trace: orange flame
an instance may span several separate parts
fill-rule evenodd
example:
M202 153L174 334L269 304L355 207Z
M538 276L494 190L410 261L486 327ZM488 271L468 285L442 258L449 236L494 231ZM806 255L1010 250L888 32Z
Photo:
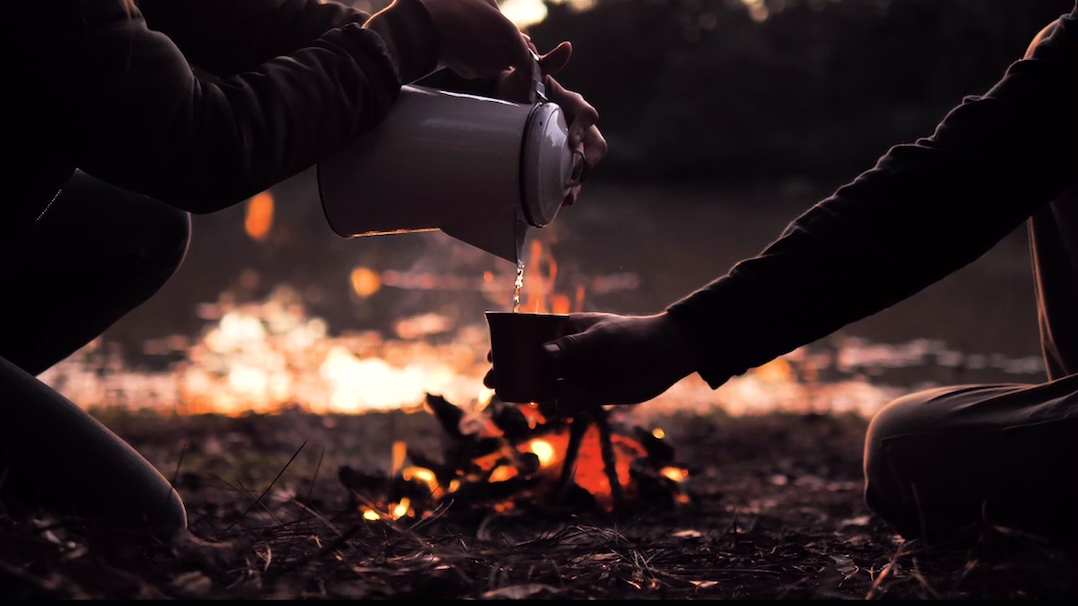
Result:
M558 263L539 240L532 240L529 245L529 249L524 268L524 284L520 309L531 312L563 314L582 309L584 294L584 285L577 286L575 300L567 294L556 292L555 285L558 273Z
M248 235L254 239L261 241L267 236L272 226L274 214L274 200L272 194L267 190L256 195L249 200L246 208L245 229Z

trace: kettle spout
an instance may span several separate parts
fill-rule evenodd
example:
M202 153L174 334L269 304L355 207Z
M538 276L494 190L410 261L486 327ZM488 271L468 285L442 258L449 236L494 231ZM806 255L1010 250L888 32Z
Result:
M522 259L524 242L530 226L522 215L517 209L511 207L497 211L483 221L465 221L440 226L441 231L452 237L516 264Z

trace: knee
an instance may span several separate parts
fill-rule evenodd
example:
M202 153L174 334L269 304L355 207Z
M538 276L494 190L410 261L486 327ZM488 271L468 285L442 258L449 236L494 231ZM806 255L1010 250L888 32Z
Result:
M863 464L866 483L871 486L878 485L888 466L884 461L885 456L883 446L887 439L907 433L917 410L925 399L919 394L911 394L893 401L877 412L870 422L865 436Z
M182 262L186 255L191 237L191 220L190 213L179 209L169 208L169 211L163 219L160 228L160 232L162 239L162 262L168 264L173 272Z
M871 509L895 526L903 530L908 530L903 509L909 499L903 480L901 454L895 448L896 438L923 433L937 422L933 407L928 403L950 392L954 388L939 388L907 395L893 401L883 408L874 416L867 429L864 447L863 466L865 485L865 500Z
M933 408L927 404L943 395L953 392L954 388L943 387L914 393L898 398L881 409L870 422L866 435L866 460L870 450L874 453L878 452L880 444L889 438L921 432L935 423L932 417Z
M156 212L151 225L147 226L149 240L142 249L143 261L145 266L149 267L154 275L159 275L163 281L171 277L181 264L186 256L191 237L191 214L178 208L163 206Z
M1032 55L1037 45L1046 37L1051 34L1055 27L1058 23L1058 19L1056 19L1041 30L1033 39L1028 46L1024 56L1025 59L1029 59Z
M165 539L172 539L188 527L188 518L186 508L180 496L175 489L171 489L167 499L157 511L152 512L150 521L152 532Z

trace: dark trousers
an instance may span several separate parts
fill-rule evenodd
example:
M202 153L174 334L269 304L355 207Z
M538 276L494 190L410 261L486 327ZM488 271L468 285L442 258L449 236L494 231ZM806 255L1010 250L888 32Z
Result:
M888 405L872 420L866 437L864 461L866 503L907 538L943 539L991 524L1031 533L1070 548L1078 548L1078 352L1078 182L1071 188L1028 220L1042 346L1048 381L1041 384L966 385L939 388L908 395ZM1078 87L1073 44L1060 58L1071 61L1072 87ZM1031 43L1027 59L1055 27L1049 26ZM1071 126L1078 138L1078 127L1073 116L1059 116L1059 128ZM1078 155L1071 149L1078 181Z
M187 525L184 505L168 481L130 446L72 402L34 377L92 340L120 318L152 296L172 275L184 258L190 237L190 215L150 198L113 187L77 170L52 205L20 240L3 244L0 280L5 294L0 302L0 474L0 502L56 506L125 523L146 524L170 532Z
M866 439L864 461L866 503L907 538L946 539L992 524L1037 535L1071 549L1078 546L1078 319L1078 189L1073 189L1029 220L1043 350L1049 381L1039 384L965 385L939 388L907 395L883 408L871 422Z

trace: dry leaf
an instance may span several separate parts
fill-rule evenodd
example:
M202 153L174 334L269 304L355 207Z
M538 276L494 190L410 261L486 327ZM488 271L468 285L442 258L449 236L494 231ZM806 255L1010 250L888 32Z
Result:
M545 591L553 593L558 593L557 589L549 585L534 583L527 583L523 584L508 586L485 592L480 599L525 599Z

